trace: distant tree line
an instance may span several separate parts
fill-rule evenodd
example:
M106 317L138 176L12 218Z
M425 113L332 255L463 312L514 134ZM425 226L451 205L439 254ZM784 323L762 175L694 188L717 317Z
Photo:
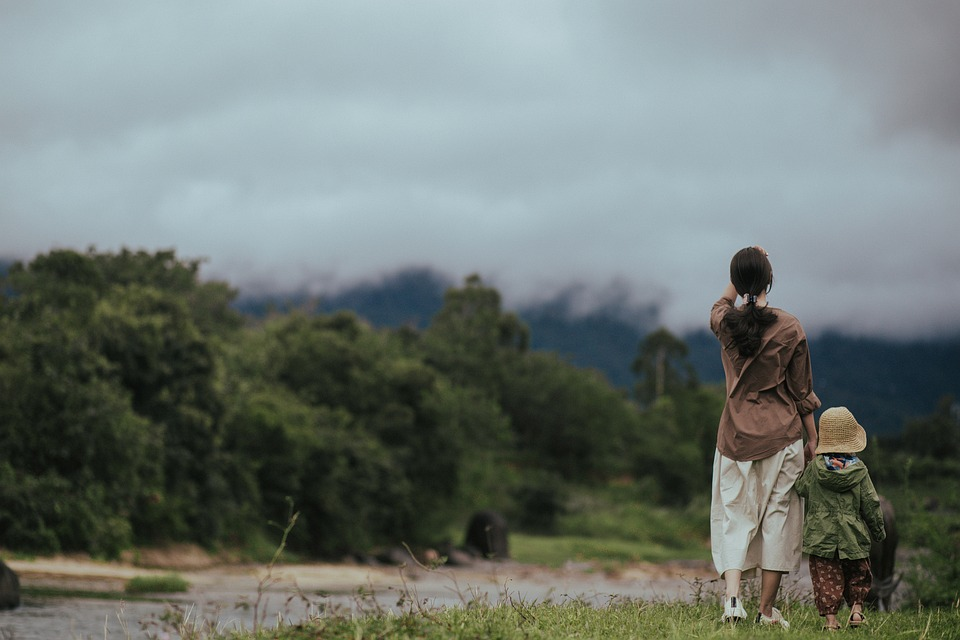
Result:
M3 279L0 300L0 547L34 553L82 551L109 558L134 545L193 542L212 549L254 544L287 518L291 502L301 515L288 540L289 548L314 557L334 557L405 542L414 547L438 544L479 508L501 510L516 528L549 532L562 508L565 488L620 482L639 483L652 502L678 506L707 493L722 389L700 384L686 360L686 345L664 329L650 334L627 359L636 374L636 394L624 393L595 371L574 366L556 354L531 350L529 329L516 315L503 310L499 293L474 276L447 290L443 306L426 327L375 328L351 312L319 313L308 308L275 311L258 320L238 313L231 304L237 294L227 283L200 281L198 261L180 259L171 251L102 253L57 250L11 266Z
M628 478L648 484L651 500L680 504L705 488L710 432L721 401L716 393L668 378L659 397L646 397L642 406L593 371L574 367L554 354L530 351L528 329L516 316L503 310L499 293L474 276L446 293L444 305L426 328L375 329L354 314L288 310L252 322L230 307L236 292L223 282L200 282L197 261L178 259L173 251L101 253L57 250L11 266L4 278L0 311L0 546L30 552L84 551L109 557L130 546L186 540L210 547L244 545L287 516L290 501L301 514L289 541L290 547L321 558L387 544L434 544L477 508L494 508L508 514L518 527L549 529L564 487Z
M908 421L925 416L946 395L960 396L960 333L920 339L878 338L828 331L809 336L816 391L827 407L840 404L850 407L870 432L885 436L900 434ZM611 298L591 309L577 302L577 290L571 287L544 301L523 302L514 310L530 331L530 350L557 353L577 367L599 369L612 384L626 390L632 389L636 378L629 361L638 344L658 329L661 310L656 304L628 305ZM388 274L379 280L360 283L338 292L329 292L313 298L306 292L280 294L264 292L239 297L232 305L251 316L263 317L270 308L288 308L310 302L316 310L330 313L348 308L378 328L411 326L424 330L443 305L443 293L455 283L450 278L428 268L410 268ZM702 327L680 335L688 350L687 357L702 384L718 384L724 381L717 340L708 329L706 317L712 298L705 301Z

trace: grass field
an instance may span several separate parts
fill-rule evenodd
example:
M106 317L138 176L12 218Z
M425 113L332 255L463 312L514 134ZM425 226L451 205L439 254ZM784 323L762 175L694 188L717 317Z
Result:
M564 639L629 640L652 638L676 639L755 638L789 637L803 640L831 636L901 640L960 639L960 600L954 598L951 604L931 608L912 603L892 612L868 611L868 623L859 629L845 628L836 633L823 631L823 621L811 603L810 593L782 593L779 606L791 624L790 630L761 627L748 621L734 627L720 623L721 606L712 596L689 603L615 599L606 607L574 599L561 602L525 601L521 595L504 593L496 603L482 602L454 608L424 609L411 599L401 614L370 608L362 616L351 612L327 611L293 626L237 632L224 636L181 633L182 638L240 640L391 639L454 640L459 638L513 640ZM571 560L614 566L624 563L708 558L706 504L694 505L681 511L661 509L632 499L617 489L572 499L573 507L559 519L555 535L512 534L510 541L512 554L518 561L557 567ZM749 613L757 610L755 589L745 585L744 596ZM907 502L902 508L903 516L914 516ZM904 517L904 526L913 527L911 517Z
M372 600L352 610L322 609L298 622L274 628L227 630L194 615L179 615L174 610L165 618L163 631L146 637L191 640L247 640L392 639L453 640L458 638L516 640L556 639L587 639L620 640L646 638L765 638L769 637L816 638L833 635L822 630L822 620L812 606L808 584L805 593L782 592L778 605L791 624L791 629L765 628L746 622L735 627L719 623L721 608L716 597L694 598L694 602L666 602L616 598L603 607L579 599L543 602L526 600L521 593L503 593L496 602L464 599L465 606L428 608L410 596L398 610L383 610ZM668 509L644 503L629 487L612 487L572 496L551 534L516 533L510 535L511 556L521 563L557 567L572 562L593 563L600 571L631 563L709 559L707 505L699 502L682 509ZM958 566L956 514L959 502L954 479L888 491L898 508L902 545L927 547L939 566L953 570ZM937 607L919 606L916 594L895 612L868 612L869 624L859 629L841 629L839 636L905 640L960 639L960 596L953 589L952 575L924 574L941 579L930 594L944 596ZM747 584L743 593L748 612L756 612L756 589ZM929 511L930 496L937 496L936 511ZM912 587L906 579L900 589Z
M593 561L610 566L626 563L709 559L709 506L705 503L696 503L682 510L659 507L645 503L632 487L611 486L602 491L583 492L570 497L568 510L558 518L555 532L550 535L515 533L510 536L511 556L519 562L557 567L569 561Z
M576 601L565 604L547 604L508 600L498 604L436 611L414 611L402 615L334 616L316 618L293 626L221 635L205 635L203 630L181 629L181 638L245 640L388 639L450 640L462 638L512 640L561 639L629 640L652 638L683 640L691 638L772 638L786 635L797 640L823 638L822 621L815 609L808 605L787 608L784 613L791 623L790 630L763 627L747 622L734 626L719 622L720 605L631 602L623 602L600 608ZM867 624L859 629L844 628L838 633L843 637L902 640L960 639L960 612L955 608L926 611L922 609L889 613L869 612Z

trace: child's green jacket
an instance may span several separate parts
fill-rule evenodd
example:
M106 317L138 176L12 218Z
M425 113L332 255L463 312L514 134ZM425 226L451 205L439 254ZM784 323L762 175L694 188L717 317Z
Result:
M878 541L883 540L886 536L879 498L865 465L861 459L843 469L829 470L822 455L817 455L807 466L795 485L795 489L801 497L805 498L805 512L802 552L831 559L838 554L840 559L859 559L869 557L872 538Z

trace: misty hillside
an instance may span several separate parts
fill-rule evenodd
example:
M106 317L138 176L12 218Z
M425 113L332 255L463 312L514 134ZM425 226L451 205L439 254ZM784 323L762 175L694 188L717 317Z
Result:
M831 333L810 337L816 391L826 406L847 405L873 434L897 434L908 419L932 413L939 399L948 394L960 399L960 338L906 342L845 336ZM657 309L638 310L629 321L621 308L599 308L585 315L572 312L570 300L561 295L554 300L514 310L530 328L532 348L557 352L576 365L600 370L614 385L628 389L634 384L630 366L639 343L647 332L656 328ZM442 305L445 290L457 282L426 268L401 270L380 281L364 283L318 300L304 294L241 295L234 306L251 316L262 316L272 309L283 310L308 305L323 313L348 308L378 327L410 326L423 329ZM705 330L681 336L690 348L689 359L703 383L721 383L723 375L715 338ZM4 273L13 261L0 259L0 274Z
M825 406L847 405L871 433L887 435L899 433L907 419L932 413L940 397L949 394L960 398L960 338L931 341L900 342L827 334L810 337L816 390ZM634 384L630 366L641 339L656 326L657 310L652 308L635 312L637 317L628 320L622 308L603 307L586 314L573 313L570 300L562 295L551 301L513 309L530 328L532 348L557 352L577 366L599 369L616 386L628 389ZM378 327L410 326L423 329L442 306L445 289L458 284L429 269L410 269L397 272L378 282L368 282L317 300L305 294L242 296L235 305L242 312L259 317L272 309L282 310L308 305L324 313L348 308ZM703 383L722 383L722 373L716 340L707 330L681 336L690 348L689 358Z

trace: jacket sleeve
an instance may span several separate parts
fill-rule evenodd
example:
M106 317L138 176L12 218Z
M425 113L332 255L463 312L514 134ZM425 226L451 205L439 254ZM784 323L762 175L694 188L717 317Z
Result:
M722 321L725 315L730 311L734 309L734 302L728 299L721 297L714 304L711 310L710 319L710 327L715 336L719 338L721 329Z
M802 333L787 366L786 375L787 386L795 402L798 413L804 415L812 413L821 406L821 401L813 390L812 366L807 341Z
M886 534L879 497L873 485L872 480L868 474L863 481L861 485L861 516L866 523L874 540L881 541L886 538Z
M794 488L799 495L804 498L809 497L810 484L812 475L814 472L815 459L808 462L801 475L795 483Z

